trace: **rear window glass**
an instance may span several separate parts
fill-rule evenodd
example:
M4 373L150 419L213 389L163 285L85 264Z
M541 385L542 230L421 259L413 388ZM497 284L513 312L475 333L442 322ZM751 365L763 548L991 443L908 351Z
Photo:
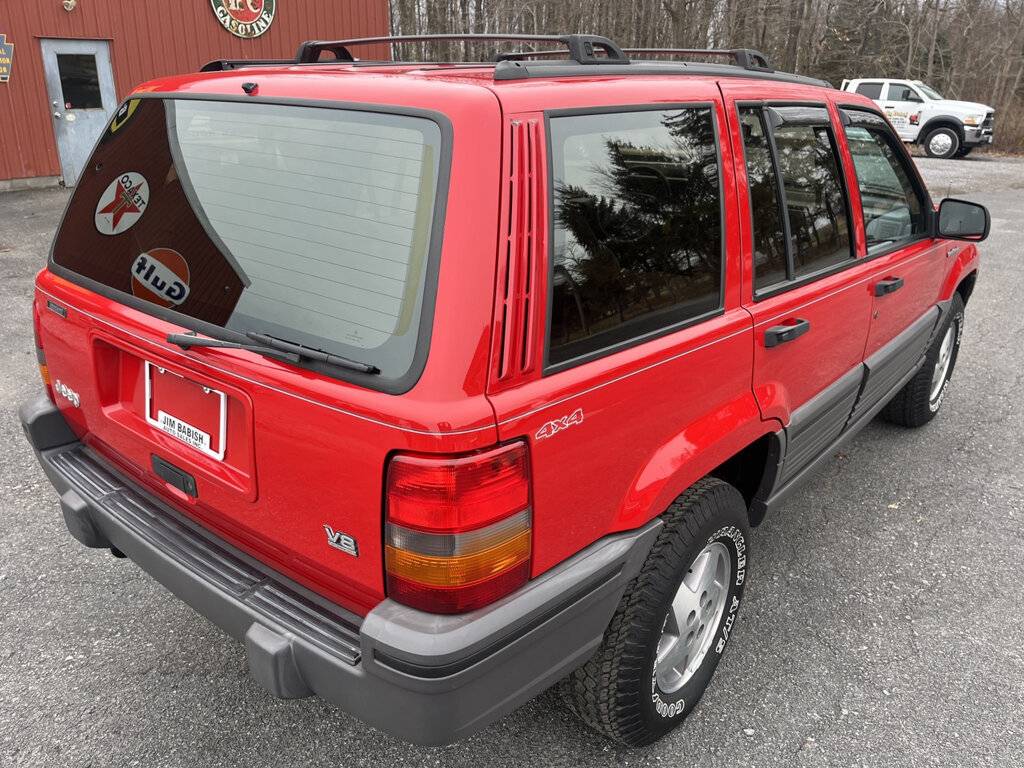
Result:
M860 83L856 88L856 92L871 99L880 99L883 84L879 82Z
M439 173L441 138L439 126L427 118L343 109L198 100L135 99L124 104L113 119L80 182L54 246L53 263L147 304L240 332L255 331L378 366L385 377L399 378L411 370L423 311Z

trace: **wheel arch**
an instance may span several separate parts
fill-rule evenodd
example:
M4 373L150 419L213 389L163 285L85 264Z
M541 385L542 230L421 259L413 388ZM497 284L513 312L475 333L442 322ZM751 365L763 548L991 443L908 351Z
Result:
M930 118L921 127L918 134L918 143L924 144L930 132L938 128L945 127L950 128L957 133L961 145L963 145L965 138L964 127L962 121L954 116L950 115L939 115Z
M725 481L737 488L745 500L748 510L748 518L751 526L756 526L762 522L768 508L762 500L767 499L776 482L779 468L785 452L785 433L781 431L763 434L710 472L709 475Z

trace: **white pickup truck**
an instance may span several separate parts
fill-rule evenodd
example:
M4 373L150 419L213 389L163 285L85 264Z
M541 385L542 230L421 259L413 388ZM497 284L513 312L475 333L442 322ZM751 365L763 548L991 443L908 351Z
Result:
M978 103L946 99L921 81L884 78L843 80L841 89L862 94L875 101L883 110L904 142L921 144L929 156L940 158L964 157L975 147L993 143L994 108Z

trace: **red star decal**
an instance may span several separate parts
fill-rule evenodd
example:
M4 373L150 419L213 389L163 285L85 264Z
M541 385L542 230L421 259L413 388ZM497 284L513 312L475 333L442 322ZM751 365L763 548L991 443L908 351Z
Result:
M132 213L142 213L134 201L135 194L143 184L140 183L130 188L126 189L119 184L115 192L113 201L99 212L102 214L112 214L112 222L111 229L116 230L120 221L125 214Z

